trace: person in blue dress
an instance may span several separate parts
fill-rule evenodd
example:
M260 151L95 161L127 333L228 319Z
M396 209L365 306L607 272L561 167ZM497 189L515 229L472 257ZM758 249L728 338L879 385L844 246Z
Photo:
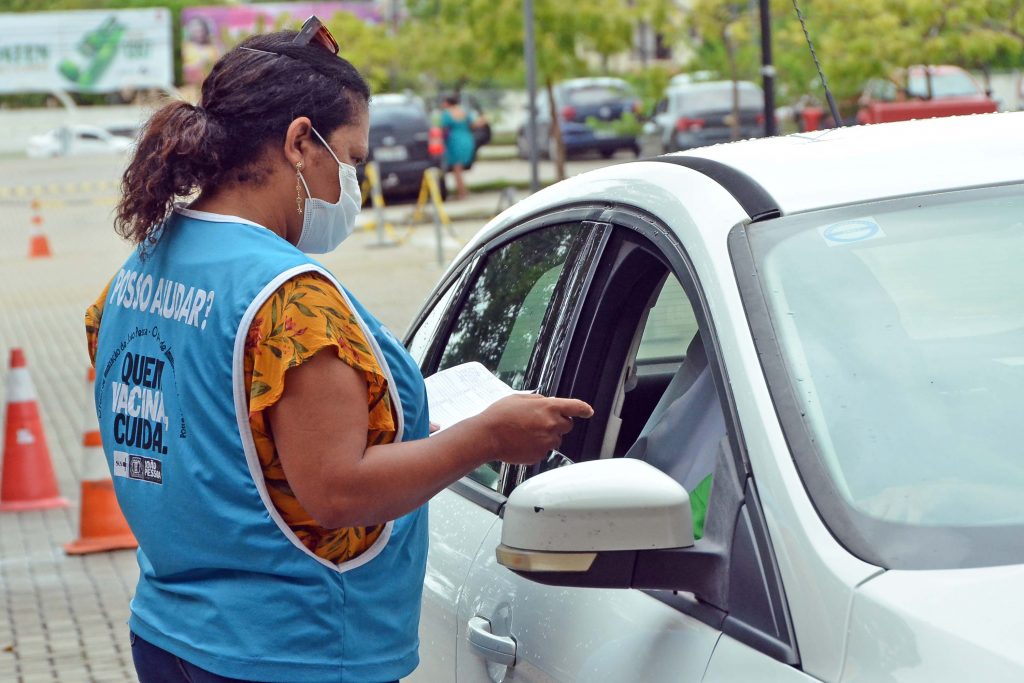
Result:
M444 100L441 123L445 136L445 157L446 167L452 170L456 183L456 197L463 200L468 194L464 179L464 172L473 161L476 147L472 129L484 125L485 119L465 110L461 105L456 95L447 95Z

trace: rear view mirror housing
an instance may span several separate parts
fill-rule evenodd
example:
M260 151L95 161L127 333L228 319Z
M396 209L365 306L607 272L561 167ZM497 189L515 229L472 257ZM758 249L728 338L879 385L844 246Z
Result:
M692 547L694 543L692 516L688 494L675 480L643 461L624 458L592 461L548 471L525 482L511 494L505 508L501 544L497 550L497 562L523 576L543 583L600 587L631 587L637 552Z
M703 538L694 541L689 495L675 479L643 461L631 458L590 461L550 470L528 480L513 491L505 505L501 544L496 548L497 562L524 578L543 584L559 586L675 591L693 594L700 603L728 612L731 595L742 593L742 584L732 585L733 544L741 544L742 578L758 574L756 554L752 549L750 514L743 511L746 492L727 438L719 443Z

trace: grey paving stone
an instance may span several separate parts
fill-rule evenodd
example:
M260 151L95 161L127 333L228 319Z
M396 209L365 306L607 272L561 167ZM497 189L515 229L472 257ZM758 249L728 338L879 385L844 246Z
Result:
M16 680L21 670L25 681L55 681L51 661L60 662L59 681L135 681L127 640L127 620L138 572L134 550L73 557L65 556L61 545L78 535L79 476L82 466L81 440L83 421L91 405L84 379L88 362L83 329L83 313L131 250L111 231L111 202L43 208L44 225L54 253L52 259L25 259L30 212L26 204L0 204L8 239L0 240L0 397L6 394L8 352L12 347L23 347L38 395L42 419L60 492L72 502L69 508L0 515L0 683ZM374 234L358 230L339 251L322 258L382 321L398 333L405 327L442 271L434 262L434 243L418 233L404 245L388 250L366 248L374 242ZM67 181L117 179L122 161L89 159L33 162L32 172L69 174ZM89 667L104 658L110 669L87 669L88 677L80 678L71 651L77 647ZM0 177L21 177L24 160L0 158ZM454 226L463 241L481 224L477 221ZM1 652L4 645L19 643L16 652ZM378 274L386 266L391 276L383 283Z

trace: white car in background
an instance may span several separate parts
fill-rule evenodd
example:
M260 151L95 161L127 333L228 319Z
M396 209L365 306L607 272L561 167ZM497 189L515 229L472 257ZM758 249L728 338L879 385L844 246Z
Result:
M551 682L667 683L757 681L1024 681L1024 421L1019 416L1024 390L1024 124L1023 113L905 122L722 145L588 172L531 196L492 220L457 257L411 329L406 341L425 373L477 360L514 387L587 400L597 412L567 435L559 452L536 467L483 466L431 502L431 543L421 621L421 667L407 680L424 683Z
M56 128L43 134L30 137L26 149L29 158L49 158L61 156L98 155L114 155L127 153L134 142L133 138L126 135L117 135L101 127L82 124L73 124Z

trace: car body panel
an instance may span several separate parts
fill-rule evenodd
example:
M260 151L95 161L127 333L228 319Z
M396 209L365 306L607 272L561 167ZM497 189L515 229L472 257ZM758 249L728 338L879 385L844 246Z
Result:
M812 683L818 680L804 673L797 668L784 664L753 649L726 635L722 635L716 646L707 670L701 683L733 683L744 681L763 683Z
M841 681L855 683L884 680L928 683L941 680L1020 681L1024 670L1024 648L1020 644L1024 629L1024 565L1011 566L933 571L890 571L862 585L855 596L850 627L850 643Z
M561 683L567 681L587 681L593 683L620 683L624 681L642 681L646 683L687 683L701 681L720 632L639 591L549 587L520 577L496 563L493 549L501 540L500 521L491 531L467 581L459 608L458 669L458 683L498 680L506 667L489 664L472 650L467 641L466 625L474 615L490 620L495 634L512 636L517 642L517 659L514 669L514 680L521 683Z
M456 610L465 580L487 534L498 519L495 515L450 490L444 490L431 500L429 509L431 536L423 594L422 615L419 628L421 665L405 680L411 683L433 683L451 679L456 666L456 639L459 629Z

